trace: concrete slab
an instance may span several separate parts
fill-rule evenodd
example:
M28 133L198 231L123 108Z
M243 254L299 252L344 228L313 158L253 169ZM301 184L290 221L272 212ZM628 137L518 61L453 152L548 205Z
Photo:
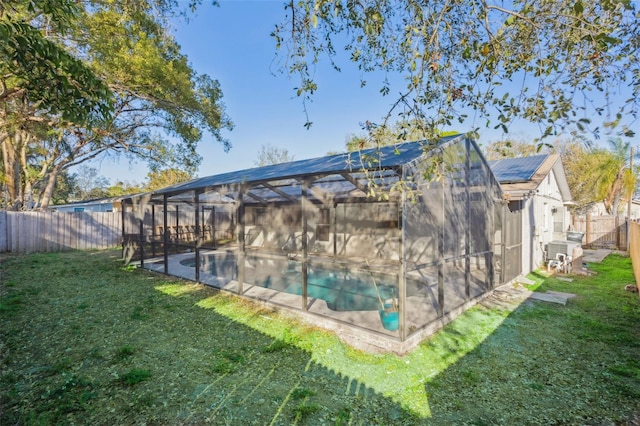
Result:
M566 305L568 299L564 297L557 295L546 293L533 292L529 297L529 299L537 300L542 301L564 305Z
M572 299L577 297L577 294L561 292L553 291L547 291L546 294L549 294L562 297L568 299Z
M522 277L518 277L514 280L518 283L522 284L531 285L535 284L535 281L521 276Z
M591 250L583 249L584 253L582 261L587 263L591 262L600 263L604 260L605 257L612 253L612 250L608 249L601 249Z

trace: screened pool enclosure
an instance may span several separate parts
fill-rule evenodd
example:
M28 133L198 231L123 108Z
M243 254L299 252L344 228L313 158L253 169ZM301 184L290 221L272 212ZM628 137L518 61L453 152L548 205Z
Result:
M123 201L124 255L148 269L192 280L243 296L299 312L306 319L359 342L401 352L455 316L502 282L500 260L503 252L502 217L505 206L499 186L474 141L464 136L452 136L426 146L421 141L208 176Z

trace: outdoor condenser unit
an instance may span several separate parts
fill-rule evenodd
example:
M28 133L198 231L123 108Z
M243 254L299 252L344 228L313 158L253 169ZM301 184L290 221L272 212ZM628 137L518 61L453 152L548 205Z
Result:
M556 254L565 254L571 256L573 255L573 249L576 247L580 247L580 243L573 241L568 241L556 240L548 243L547 250L547 260L556 259Z

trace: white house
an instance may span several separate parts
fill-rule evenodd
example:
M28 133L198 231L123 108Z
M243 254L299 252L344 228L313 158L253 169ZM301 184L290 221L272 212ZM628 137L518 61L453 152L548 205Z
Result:
M48 209L52 211L65 212L114 212L121 211L121 201L123 197L115 197L111 198L107 198L90 200L80 201L73 203L57 205L51 205Z
M570 213L568 207L573 204L563 165L558 154L546 154L527 157L502 159L488 162L507 196L512 217L508 218L506 222L510 232L517 234L517 229L521 228L520 265L520 272L525 274L542 266L545 260L545 250L550 241L566 241L570 223ZM517 241L513 239L511 248L512 256L505 256L505 262L517 262Z
M618 215L623 216L630 216L631 219L635 220L640 219L640 199L633 199L629 210L628 200L621 200L619 207ZM593 216L609 216L609 213L607 212L603 202L597 202L583 208L581 214L589 214Z

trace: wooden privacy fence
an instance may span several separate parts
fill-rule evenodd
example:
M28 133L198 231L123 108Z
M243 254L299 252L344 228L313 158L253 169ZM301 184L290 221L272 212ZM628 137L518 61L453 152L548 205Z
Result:
M587 215L585 216L574 216L572 221L574 230L585 234L582 243L583 247L596 249L597 248L603 248L623 250L627 251L627 231L628 221L626 217L622 216L595 216Z
M0 211L0 253L5 252L25 254L23 253L114 248L121 245L122 237L122 218L120 212L22 212Z
M640 223L632 222L630 230L630 245L629 250L636 282L636 284L640 289Z

